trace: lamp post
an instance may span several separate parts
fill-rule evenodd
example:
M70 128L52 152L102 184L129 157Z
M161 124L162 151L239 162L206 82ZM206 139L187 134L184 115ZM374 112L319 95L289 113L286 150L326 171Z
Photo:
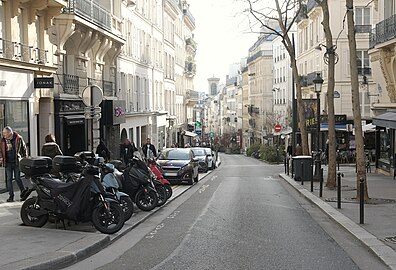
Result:
M320 143L320 95L322 88L322 87L324 80L321 78L320 73L317 73L316 76L313 81L314 85L314 89L317 95L317 140L316 149L315 170L315 178L320 181L321 174L320 170L321 170L320 149L319 147Z

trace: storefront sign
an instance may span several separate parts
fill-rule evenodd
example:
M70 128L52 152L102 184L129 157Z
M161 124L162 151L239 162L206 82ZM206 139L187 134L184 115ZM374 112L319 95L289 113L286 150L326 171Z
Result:
M103 125L111 126L114 125L118 125L126 122L125 115L125 111L126 104L125 100L104 100L102 103L102 121Z
M34 78L34 88L54 88L54 78L52 77L48 77L44 78Z

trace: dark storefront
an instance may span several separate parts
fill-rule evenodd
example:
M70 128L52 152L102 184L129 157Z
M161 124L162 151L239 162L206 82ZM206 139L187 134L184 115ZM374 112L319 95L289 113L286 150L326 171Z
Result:
M78 100L55 100L55 126L56 138L62 150L65 155L73 155L77 152L87 150L87 128L86 121L84 117L84 109L85 107L82 101Z
M376 125L376 138L375 143L376 149L375 149L376 161L376 168L380 169L386 172L392 173L395 169L395 140L396 118L396 112L387 112L383 114L373 118L373 124Z
M102 109L101 127L100 134L102 141L103 139L111 153L111 158L116 160L119 156L119 152L121 140L120 137L121 132L120 129L120 124L124 123L126 122L125 115L125 110L126 104L125 100L104 100L101 105Z

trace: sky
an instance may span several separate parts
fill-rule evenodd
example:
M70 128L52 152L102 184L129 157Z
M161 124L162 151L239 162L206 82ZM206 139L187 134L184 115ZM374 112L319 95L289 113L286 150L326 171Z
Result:
M189 0L190 10L196 21L196 29L194 33L195 40L198 44L196 57L197 71L194 81L195 91L208 92L208 86L207 79L213 76L220 78L220 82L225 82L225 77L228 73L229 67L232 63L239 63L241 59L248 56L248 50L258 38L258 34L251 31L248 16L242 11L247 8L243 0Z

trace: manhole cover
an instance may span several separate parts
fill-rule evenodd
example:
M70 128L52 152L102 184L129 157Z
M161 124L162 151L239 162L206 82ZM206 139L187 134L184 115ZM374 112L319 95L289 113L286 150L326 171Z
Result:
M382 204L389 204L396 203L396 200L390 199L374 198L370 198L365 204L375 205ZM343 198L340 200L344 203L359 203L359 200L358 200L354 198ZM324 200L327 202L337 202L337 198L335 197L331 198L328 198Z
M384 241L394 244L396 244L396 236L392 236L390 237L386 237L385 236Z

